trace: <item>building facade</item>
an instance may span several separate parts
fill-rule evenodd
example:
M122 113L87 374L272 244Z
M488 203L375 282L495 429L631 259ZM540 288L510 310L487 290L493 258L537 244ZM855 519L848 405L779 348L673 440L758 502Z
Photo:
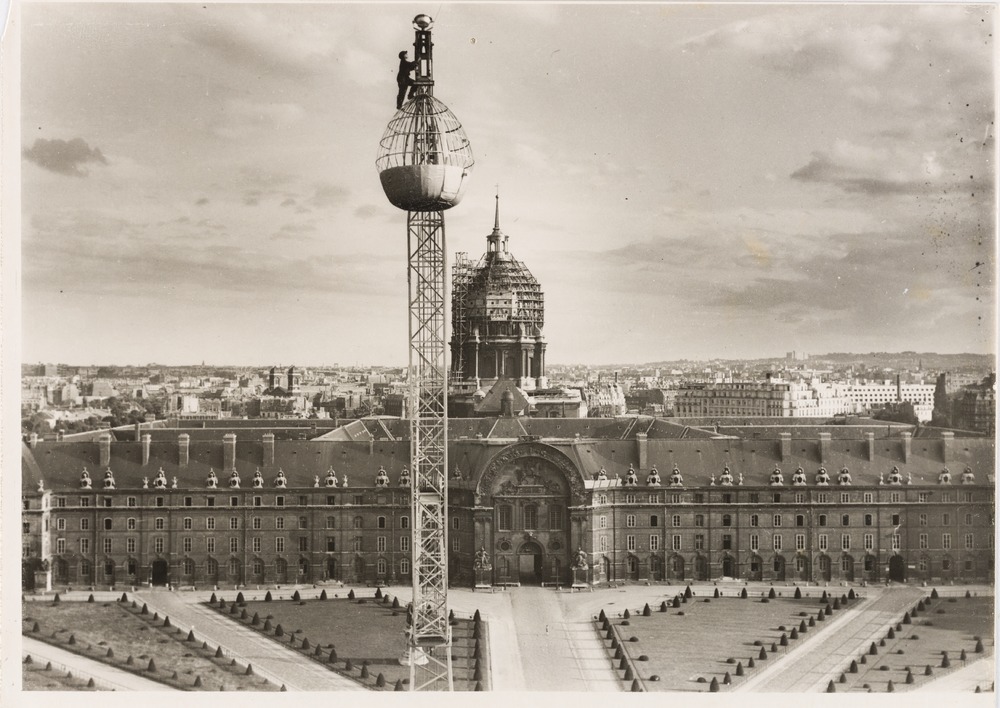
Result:
M653 418L632 416L609 419L482 418L450 420L448 542L450 581L471 586L476 553L486 553L493 584L569 584L582 556L588 582L733 579L787 582L993 581L995 444L991 438L919 437L880 425L832 426L800 436L793 427L761 426L760 435L733 436ZM325 431L291 422L224 428L224 421L203 423L207 427L143 429L142 434L119 430L58 441L33 440L22 448L22 552L26 586L251 585L337 581L354 584L409 582L411 545L407 421L369 418Z

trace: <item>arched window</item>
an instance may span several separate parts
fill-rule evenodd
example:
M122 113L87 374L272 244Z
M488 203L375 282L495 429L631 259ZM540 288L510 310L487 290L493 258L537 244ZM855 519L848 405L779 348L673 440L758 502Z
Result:
M363 519L360 515L353 518L353 528L358 529L363 528Z
M206 574L209 576L214 576L218 574L218 563L214 558L210 558L206 560Z
M387 564L385 558L377 558L377 574L381 576L385 575L387 571Z
M81 578L85 579L89 579L91 572L91 567L90 562L86 560L82 560L80 563L80 574Z
M252 571L255 576L259 576L263 575L263 561L258 558L254 558L252 565Z
M400 562L400 573L405 576L410 574L410 564L408 559L404 558Z
M732 525L732 518L730 514L724 514L722 517L722 526L728 527Z
M194 561L190 558L185 558L183 562L183 574L186 576L190 576L194 575L195 570L195 566Z
M230 576L234 577L239 574L240 564L238 559L233 558L229 560L228 568Z

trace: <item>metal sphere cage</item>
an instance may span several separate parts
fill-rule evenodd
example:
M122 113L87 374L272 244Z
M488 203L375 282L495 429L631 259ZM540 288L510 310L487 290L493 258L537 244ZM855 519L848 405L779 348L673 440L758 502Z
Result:
M468 176L474 163L471 146L462 126L454 114L441 102L428 93L420 92L393 115L382 137L376 164L385 193L391 203L401 209L412 211L424 211L446 209L459 203Z

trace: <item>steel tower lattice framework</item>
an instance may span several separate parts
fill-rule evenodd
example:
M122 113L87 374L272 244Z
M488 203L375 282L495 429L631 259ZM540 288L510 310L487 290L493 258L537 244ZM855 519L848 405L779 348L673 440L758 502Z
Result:
M407 658L410 668L410 690L453 690L451 638L447 600L447 332L447 262L443 211L457 204L473 161L467 137L453 114L433 96L431 18L423 14L414 18L416 75L414 96L394 116L382 138L377 164L385 194L394 205L407 211L409 335L409 409L411 442L412 586L413 596Z

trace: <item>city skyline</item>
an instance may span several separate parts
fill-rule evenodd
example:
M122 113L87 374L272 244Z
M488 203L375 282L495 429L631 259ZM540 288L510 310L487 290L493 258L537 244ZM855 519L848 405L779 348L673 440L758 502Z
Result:
M465 124L477 162L466 199L448 214L448 251L480 256L492 224L495 189L499 184L501 229L545 291L550 362L591 364L691 359L781 357L785 351L928 351L995 354L992 9L986 6L543 5L443 5L436 11L436 92ZM379 137L393 112L395 54L410 44L413 6L359 5L21 5L22 361L80 360L106 363L259 360L309 366L332 361L374 361L401 366L406 358L405 216L385 203L373 165Z

